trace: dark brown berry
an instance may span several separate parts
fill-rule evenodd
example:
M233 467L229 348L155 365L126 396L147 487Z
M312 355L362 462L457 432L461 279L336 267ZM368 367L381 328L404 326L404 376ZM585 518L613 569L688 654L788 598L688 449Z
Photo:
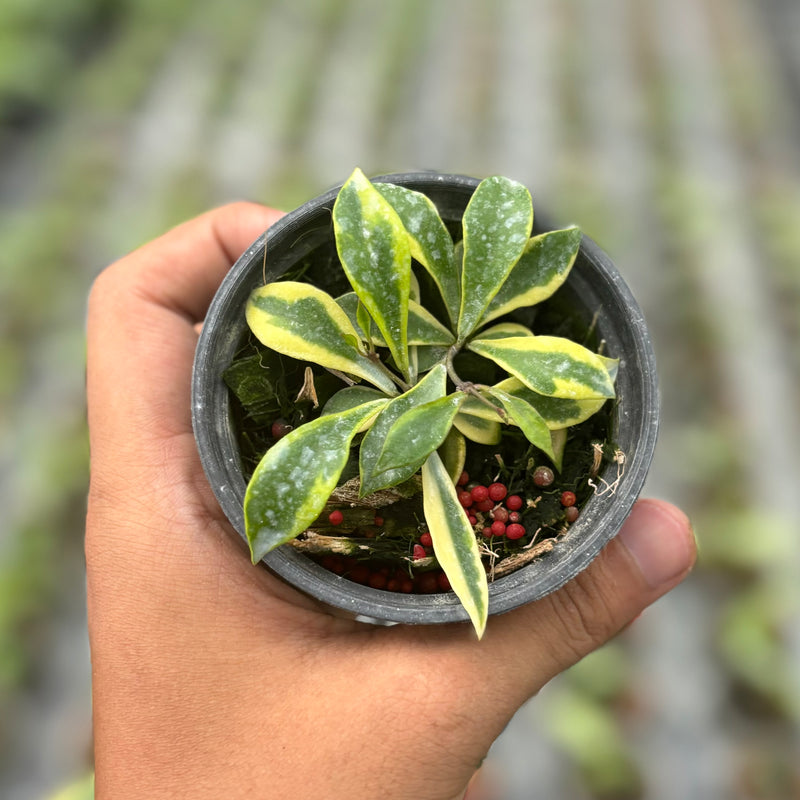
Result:
M565 518L568 523L574 523L578 519L579 515L579 510L577 506L570 506L565 509Z
M543 466L539 466L534 470L533 477L533 481L536 486L542 488L549 486L554 482L554 473L550 468Z
M284 418L278 418L272 423L271 432L273 439L278 440L285 436L293 430L293 426L287 422Z

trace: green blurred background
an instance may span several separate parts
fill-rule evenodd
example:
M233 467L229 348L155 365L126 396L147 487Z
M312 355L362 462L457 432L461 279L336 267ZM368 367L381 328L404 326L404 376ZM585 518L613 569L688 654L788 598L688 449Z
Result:
M800 402L800 2L783 0L242 0L0 0L0 798L37 800L91 769L90 688L83 591L82 532L88 463L83 399L84 311L88 286L102 267L175 222L230 199L249 198L287 209L343 180L357 164L369 173L425 168L476 175L505 174L527 183L538 206L563 224L576 221L611 254L636 293L652 328L659 357L664 408L662 435L647 491L683 504L695 522L702 556L692 577L605 648L554 682L517 715L492 752L487 771L495 800L566 797L665 800L800 797Z

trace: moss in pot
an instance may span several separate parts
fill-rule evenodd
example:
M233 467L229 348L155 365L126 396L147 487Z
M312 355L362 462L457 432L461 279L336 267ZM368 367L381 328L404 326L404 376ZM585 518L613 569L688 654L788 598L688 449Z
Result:
M652 354L638 309L613 268L602 287L626 313L622 323L605 324L603 308L575 296L585 278L570 271L588 244L575 227L531 236L532 203L526 188L503 177L484 181L428 175L368 181L358 169L340 191L318 199L287 218L283 239L270 230L265 259L263 238L238 261L211 307L198 350L194 388L195 427L204 465L227 514L248 542L255 562L263 559L290 582L336 605L382 619L421 622L469 618L480 636L490 611L502 611L557 588L586 565L618 529L641 487L654 444L657 410ZM543 332L533 311L571 276L563 292L570 313L547 327L573 326L584 339L591 328L599 345L608 337L608 350L601 355L573 340ZM270 430L251 454L247 491L238 461L250 443L247 418L253 423L252 386L260 377L272 388L273 405L258 422ZM643 401L632 430L620 439L623 413L616 399L617 347L625 347L620 399ZM243 403L237 429L231 422L232 401L219 386L222 372ZM250 336L229 320L234 307L249 322ZM541 317L555 316L554 297ZM287 435L285 416L296 425Z

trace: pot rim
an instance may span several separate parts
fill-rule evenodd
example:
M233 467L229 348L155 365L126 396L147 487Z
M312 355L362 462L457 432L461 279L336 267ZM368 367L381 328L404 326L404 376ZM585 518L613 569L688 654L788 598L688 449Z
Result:
M643 487L654 454L659 422L659 395L654 351L641 309L618 270L599 246L584 234L578 257L565 285L592 301L584 306L598 315L601 337L624 343L625 351L610 353L621 358L614 422L626 459L620 470L610 464L599 477L611 484L619 477L615 490L592 496L583 507L580 516L552 551L513 573L489 583L489 614L503 613L553 592L584 570L618 532ZM228 272L212 301L198 342L192 378L192 423L202 464L212 488L226 516L240 535L245 538L242 505L246 486L230 424L230 398L220 373L229 363L245 327L244 304L256 277L261 278L265 247L274 255L282 246L297 247L302 229L330 225L330 213L340 185L305 203L276 222L249 246ZM427 624L469 620L455 594L408 595L373 589L334 574L285 544L269 553L262 561L289 584L327 603L355 614L383 621ZM426 172L384 174L371 180L406 185L445 203L451 195L465 204L480 180L468 176ZM536 212L534 234L553 229L546 216Z

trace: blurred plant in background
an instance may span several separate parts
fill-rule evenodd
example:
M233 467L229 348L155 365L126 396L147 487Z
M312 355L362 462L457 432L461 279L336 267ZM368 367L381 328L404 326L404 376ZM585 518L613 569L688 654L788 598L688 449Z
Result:
M509 174L530 186L538 213L545 209L559 225L577 222L617 260L641 302L657 342L664 403L664 427L649 490L683 504L695 519L702 559L692 578L611 644L556 681L517 716L492 753L498 800L566 796L578 798L790 798L800 795L800 536L800 445L796 410L800 401L800 6L787 0L446 0L241 0L234 5L201 0L8 0L0 5L0 643L0 796L16 800L40 797L90 766L89 674L83 601L82 519L88 468L83 399L83 315L88 285L103 266L177 221L224 201L245 197L288 208L344 179L356 162L372 173L425 168L476 175Z

